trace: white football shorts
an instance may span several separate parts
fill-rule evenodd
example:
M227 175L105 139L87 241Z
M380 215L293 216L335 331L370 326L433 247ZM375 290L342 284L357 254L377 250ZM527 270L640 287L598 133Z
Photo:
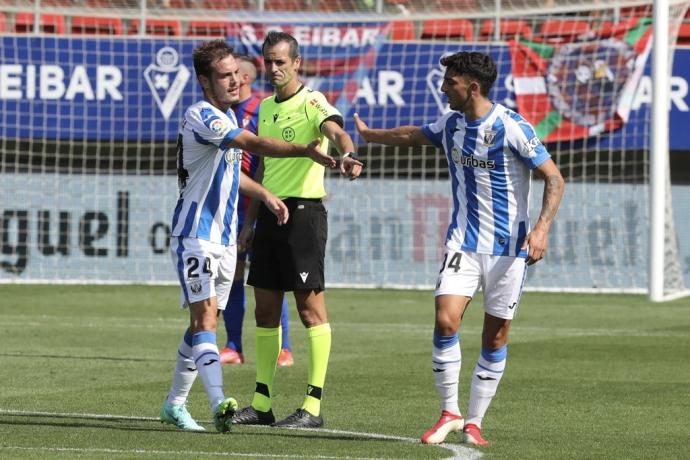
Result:
M221 244L195 238L179 237L172 237L170 241L170 248L173 264L181 286L180 304L184 309L188 304L216 297L219 309L224 310L228 300L234 276L237 254L237 245L225 246Z
M457 252L446 249L443 265L439 274L435 295L456 295L472 297L481 285L484 295L484 309L486 313L499 318L512 320L518 308L527 268L525 258L504 256L496 256L463 251Z

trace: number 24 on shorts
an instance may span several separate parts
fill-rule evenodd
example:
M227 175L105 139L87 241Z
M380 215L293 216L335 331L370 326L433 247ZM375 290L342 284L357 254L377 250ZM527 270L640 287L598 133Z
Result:
M186 261L188 266L187 277L190 279L199 277L199 274L196 272L201 264L199 259L195 257L188 257ZM204 262L202 266L202 272L209 274L209 277L213 278L213 273L211 267L211 261L209 257L205 257Z

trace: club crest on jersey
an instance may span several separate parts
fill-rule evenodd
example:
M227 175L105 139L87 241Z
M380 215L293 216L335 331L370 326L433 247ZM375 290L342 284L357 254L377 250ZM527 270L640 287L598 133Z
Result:
M287 127L283 129L282 134L282 138L287 142L292 142L295 138L295 132L293 128L291 127Z
M191 75L187 67L183 64L179 65L179 56L177 51L173 47L166 46L159 49L156 55L156 62L149 65L144 71L144 77L152 93L154 99L159 109L165 120L169 119L178 102Z
M497 133L496 131L486 130L484 133L484 143L485 145L490 147L494 145L496 138Z

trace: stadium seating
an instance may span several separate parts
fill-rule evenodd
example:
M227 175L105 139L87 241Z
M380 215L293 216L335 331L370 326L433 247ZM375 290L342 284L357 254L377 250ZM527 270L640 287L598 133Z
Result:
M41 5L48 7L79 7L81 3L77 0L41 0Z
M83 6L94 8L109 8L113 9L122 8L132 8L130 9L138 8L140 3L139 0L76 0ZM149 3L153 3L152 0L149 0Z
M416 37L416 33L414 23L414 21L404 20L402 21L395 21L391 22L390 39L394 41L401 41L414 40Z
M441 19L439 20L428 20L424 21L421 36L422 39L441 38L457 38L466 41L473 41L473 25L471 21L464 19Z
M306 6L304 2L300 0L273 0L265 2L264 7L266 11L294 11L296 12L305 10Z
M202 4L203 8L207 9L218 10L226 10L230 11L235 10L249 10L256 9L256 7L252 5L246 0L204 0Z
M512 39L517 35L527 38L532 38L532 29L529 23L524 20L514 20L504 19L499 22L500 39L505 40ZM482 22L479 35L481 40L493 40L494 36L495 23L495 19L487 19Z
M101 17L79 16L73 16L71 22L71 34L82 35L86 34L91 35L122 35L122 22L120 18L116 17Z
M543 21L539 29L539 35L545 40L556 43L566 41L581 35L590 31L589 23L585 21L569 20L548 19Z
M239 25L235 23L219 21L190 21L188 24L185 36L196 37L221 37L236 36L239 32Z
M40 14L40 28L42 33L57 34L61 34L65 33L65 24L63 15L49 14ZM33 12L20 12L15 15L15 24L14 31L17 33L33 33L35 20Z
M624 18L631 16L640 17L652 17L652 7L647 5L641 5L643 6L629 7L625 7L621 8L620 13L621 17Z
M176 20L152 19L146 19L146 35L163 36L181 36L181 25L180 21ZM140 20L131 20L128 33L134 35L139 33L139 28Z

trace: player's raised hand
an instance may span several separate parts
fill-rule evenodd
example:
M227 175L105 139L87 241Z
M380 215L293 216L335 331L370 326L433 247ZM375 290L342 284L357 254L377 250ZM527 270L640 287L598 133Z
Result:
M287 223L289 217L289 213L288 209L284 203L270 192L266 191L266 194L263 201L267 208L277 217L279 226Z
M528 233L522 246L521 250L528 248L528 256L526 260L527 265L532 265L541 260L545 256L548 243L547 233L539 227L536 227Z
M369 128L363 120L359 117L358 113L354 113L354 119L356 128L361 137L367 142L371 142L371 140L368 135L369 135Z
M336 160L328 154L323 152L320 147L320 140L315 138L312 142L307 145L307 152L310 158L315 162L329 168L335 168L336 164Z
M361 173L364 167L364 163L352 155L348 155L341 160L340 170L342 176L348 177L351 181L357 179Z

